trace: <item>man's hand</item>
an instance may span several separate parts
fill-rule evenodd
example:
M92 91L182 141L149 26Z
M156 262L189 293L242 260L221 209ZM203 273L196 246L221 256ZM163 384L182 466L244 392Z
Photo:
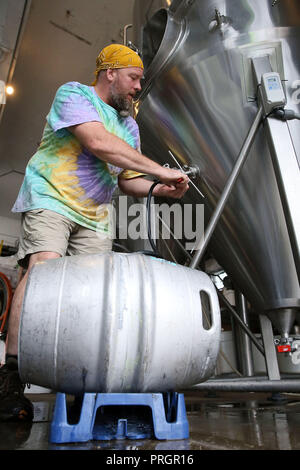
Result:
M171 169L166 167L161 167L161 168L158 175L157 176L160 182L166 185L175 187L173 188L175 189L179 189L180 185L183 187L188 184L189 179L188 176L183 173L179 170L175 169Z
M189 187L188 183L184 181L185 182L179 183L178 182L176 186L171 186L163 184L159 184L154 188L153 192L153 196L164 197L168 197L176 199L179 199L183 197L186 192L189 188Z

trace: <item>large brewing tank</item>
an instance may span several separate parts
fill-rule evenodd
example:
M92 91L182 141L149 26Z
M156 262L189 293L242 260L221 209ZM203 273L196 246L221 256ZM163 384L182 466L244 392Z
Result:
M206 226L211 217L241 149L242 145L257 112L257 84L254 77L252 59L268 57L271 69L279 73L286 92L287 108L299 113L300 91L300 2L296 0L175 0L171 2L164 0L135 2L135 43L142 54L145 65L144 88L136 104L137 120L140 128L143 152L162 164L168 163L173 167L186 165L199 168L200 176L194 182L203 195L203 200L192 185L184 199L183 203L204 204ZM264 126L261 125L245 164L237 180L207 249L231 277L235 285L245 296L256 313L267 313L282 335L288 334L299 310L299 284L284 211ZM295 157L296 167L300 159L300 121L285 122ZM172 243L173 254L180 260L181 250Z
M28 382L66 393L78 394L88 392L161 392L180 389L205 380L214 373L220 342L220 312L215 288L207 274L163 260L141 254L125 254L110 252L97 255L82 255L50 260L35 265L29 275L22 312L19 339L19 370L23 383Z

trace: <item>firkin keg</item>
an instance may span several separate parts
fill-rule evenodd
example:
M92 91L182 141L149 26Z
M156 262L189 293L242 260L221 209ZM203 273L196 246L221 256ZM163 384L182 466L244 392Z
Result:
M134 253L128 254L109 252L100 254L71 256L42 262L35 265L29 275L21 317L19 340L19 367L22 381L38 385L62 392L75 394L97 392L160 392L179 389L204 381L213 374L219 349L220 337L220 314L217 296L213 283L205 273L150 256Z

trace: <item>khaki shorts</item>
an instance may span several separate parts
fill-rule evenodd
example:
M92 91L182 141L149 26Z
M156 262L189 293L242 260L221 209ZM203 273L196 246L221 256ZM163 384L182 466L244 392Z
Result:
M39 252L53 252L57 253L61 256L83 254L87 253L91 254L112 250L112 240L97 232L79 225L66 217L50 210L42 209L37 209L22 213L22 219L21 232L17 257L18 262L21 267L28 268L29 255Z

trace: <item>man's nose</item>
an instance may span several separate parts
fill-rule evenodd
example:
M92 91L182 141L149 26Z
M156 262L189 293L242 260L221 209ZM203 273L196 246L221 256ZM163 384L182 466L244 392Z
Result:
M135 90L137 91L141 91L142 87L141 86L140 80L138 80L135 84Z

